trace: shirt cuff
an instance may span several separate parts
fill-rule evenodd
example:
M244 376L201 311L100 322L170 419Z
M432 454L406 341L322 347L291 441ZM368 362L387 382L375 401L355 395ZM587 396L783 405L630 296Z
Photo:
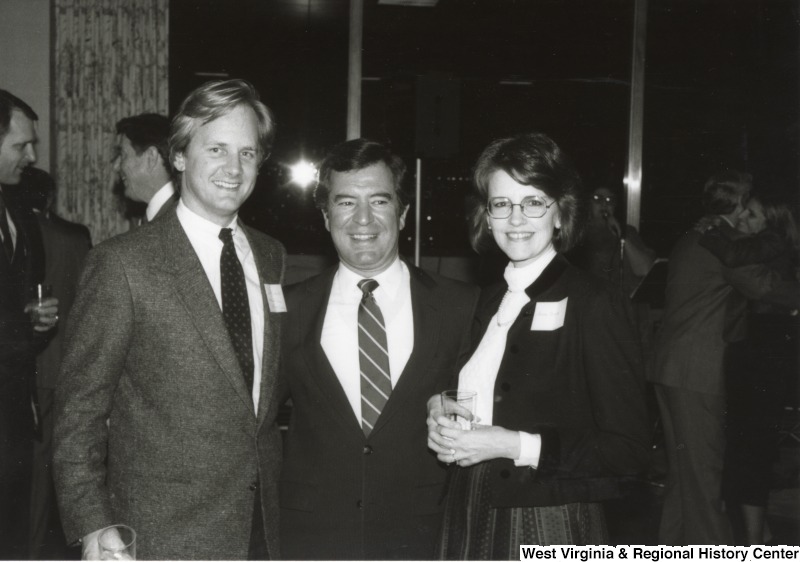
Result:
M542 444L541 439L541 435L537 434L531 434L519 431L520 441L520 454L519 458L514 460L515 466L520 467L529 466L537 469L539 463Z

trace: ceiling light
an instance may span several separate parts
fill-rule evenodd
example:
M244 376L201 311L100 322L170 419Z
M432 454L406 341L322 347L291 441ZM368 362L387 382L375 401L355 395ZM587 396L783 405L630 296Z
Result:
M305 160L301 160L290 166L291 180L294 183L303 188L307 187L316 180L317 170L313 164Z

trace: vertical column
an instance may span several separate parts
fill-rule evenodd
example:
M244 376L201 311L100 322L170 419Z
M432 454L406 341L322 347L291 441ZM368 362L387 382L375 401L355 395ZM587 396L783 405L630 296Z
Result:
M648 0L635 0L632 57L630 110L628 142L628 161L627 172L624 182L626 186L627 200L627 223L638 229L640 224L642 168L643 124L646 44L647 10Z
M347 140L361 137L361 96L362 62L363 14L363 0L350 0L349 46L347 124Z

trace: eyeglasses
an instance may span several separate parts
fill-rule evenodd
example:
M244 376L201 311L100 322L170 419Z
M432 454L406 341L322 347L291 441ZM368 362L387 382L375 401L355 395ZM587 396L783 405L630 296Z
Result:
M616 202L616 197L612 196L605 196L594 194L592 197L593 202L599 203L604 202L609 205L614 205Z
M525 197L520 203L512 203L509 198L503 197L496 197L489 200L486 210L490 217L497 219L505 219L510 217L515 206L519 206L524 216L531 218L539 218L545 215L550 207L556 203L556 200L548 204L543 198L536 196Z

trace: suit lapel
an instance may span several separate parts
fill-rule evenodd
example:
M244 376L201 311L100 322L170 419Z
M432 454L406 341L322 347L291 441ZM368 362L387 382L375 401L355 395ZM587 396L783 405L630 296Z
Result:
M281 254L277 248L270 248L261 237L252 236L249 228L238 222L246 234L252 250L259 276L264 313L264 330L262 348L262 361L260 393L258 415L259 426L265 418L268 410L274 400L277 383L277 374L279 367L279 347L281 339L281 316L286 312L274 312L270 310L270 306L265 289L265 285L281 285L284 273L284 263Z
M345 427L349 427L363 437L361 426L355 415L345 392L321 345L321 337L334 275L338 266L334 266L319 278L318 282L308 286L298 305L301 325L310 327L298 351L306 365L310 380L317 388L325 404L329 405L332 413Z
M409 398L416 395L420 379L424 377L435 353L442 326L442 315L435 297L436 282L419 269L407 263L409 269L414 330L414 347L407 363L397 383L372 432L371 437L378 433L381 429L397 412L402 410Z
M153 233L159 237L162 246L163 266L174 275L175 289L195 327L226 377L247 408L255 415L252 398L245 384L235 352L231 344L219 305L203 268L174 211L170 216L163 220L153 224Z

